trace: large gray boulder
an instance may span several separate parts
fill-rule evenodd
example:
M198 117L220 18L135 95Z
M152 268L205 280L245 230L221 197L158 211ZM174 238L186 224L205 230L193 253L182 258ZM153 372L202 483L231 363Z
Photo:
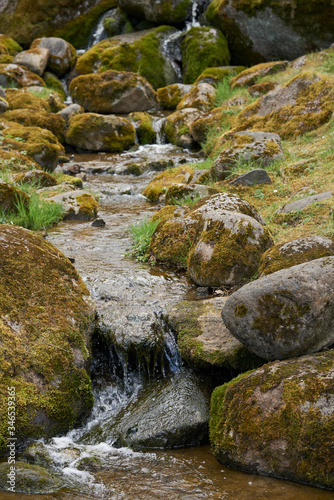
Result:
M69 43L61 38L55 37L45 37L35 40L32 44L30 49L47 49L49 52L48 64L47 65L49 70L61 78L64 74L74 68L76 60L76 51L74 47Z
M302 482L334 490L333 453L334 393L333 389L334 367L334 350L329 351L295 359L267 364L251 373L245 374L220 387L216 388L212 396L211 405L210 438L214 454L221 463L244 471Z
M248 349L262 358L270 360L290 358L316 352L334 344L334 256L326 257L278 271L246 285L231 295L226 302L222 311L223 320L233 335L245 345Z
M15 65L16 64L26 67L30 71L37 74L37 75L42 76L47 65L48 60L49 56L49 50L42 47L36 48L21 52L15 56L13 61Z

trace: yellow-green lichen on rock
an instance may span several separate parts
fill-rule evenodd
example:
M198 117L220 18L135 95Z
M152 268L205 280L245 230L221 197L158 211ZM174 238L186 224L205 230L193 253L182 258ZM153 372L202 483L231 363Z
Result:
M221 83L228 78L236 75L243 71L246 68L243 66L224 66L220 67L207 67L198 77L194 83L200 83L200 82L212 84L216 84Z
M0 328L2 341L0 347L0 387L1 409L7 405L8 387L14 387L16 399L16 436L21 443L30 438L50 437L67 431L88 415L93 403L91 384L87 371L90 354L90 339L94 326L95 312L89 293L75 269L66 257L50 243L28 231L15 226L0 225L1 272L0 283L1 294L0 309ZM8 427L7 417L1 419L0 434L0 453L4 454L6 450Z
M334 350L287 361L270 363L250 373L243 374L230 382L214 390L211 403L210 439L215 457L223 464L249 472L267 475L310 484L315 486L334 489L334 477L332 459L332 444L334 437L334 417L333 410Z
M7 64L0 64L0 85L6 88L17 87L17 88L33 86L37 85L42 87L45 86L44 81L37 75L28 70L24 67L13 63L9 63Z
M22 51L22 50L21 46L10 37L6 35L2 34L0 34L0 64L2 64L11 63L13 60L15 55Z
M0 143L0 178L1 176L1 170L10 171L11 173L18 172L24 172L30 170L39 169L39 164L30 157L17 151L12 150L8 151L2 149Z
M6 89L6 97L10 106L10 110L21 109L38 111L43 112L51 112L47 101L23 89Z
M156 133L153 127L153 120L152 116L148 113L142 112L136 112L128 114L128 119L134 124L139 144L145 145L146 144L154 144L156 141Z
M188 166L180 166L164 171L153 178L152 180L144 190L142 194L147 197L149 201L158 201L160 196L165 193L167 187L173 184L177 183L181 183L188 184L193 176L194 172L192 168Z
M9 183L2 181L0 177L0 209L2 213L17 212L18 208L18 203L20 203L27 208L29 201L29 196L21 190L14 186Z
M6 120L20 124L24 126L31 127L37 127L48 130L53 133L60 143L64 143L65 137L65 122L63 118L58 114L41 111L37 112L32 112L31 109L15 109L6 112L2 114L2 118Z
M255 84L258 78L277 73L285 70L288 65L288 61L278 61L276 62L271 62L259 64L251 67L242 71L236 76L231 80L231 88L240 87L247 87Z
M184 86L186 85L175 83L177 84L172 84L165 87L159 88L157 91L158 98L160 102L161 108L172 110L176 110L177 106L186 93L190 90L190 86Z

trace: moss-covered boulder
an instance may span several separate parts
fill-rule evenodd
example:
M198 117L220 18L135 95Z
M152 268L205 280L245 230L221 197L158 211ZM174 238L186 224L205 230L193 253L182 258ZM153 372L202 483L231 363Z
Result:
M70 119L74 116L80 114L84 112L84 110L80 105L76 104L71 104L60 110L58 111L59 115L64 119L66 127L68 127Z
M201 111L206 112L210 111L214 106L216 92L215 88L211 85L206 83L198 83L192 87L190 91L183 97L177 106L177 111L186 108L195 108Z
M195 283L201 286L219 287L239 284L246 280L250 280L257 272L261 255L272 245L273 241L268 230L251 217L236 212L214 211L205 215L205 225L196 243L190 250L187 261L188 274Z
M43 79L48 89L48 90L52 90L57 93L60 97L62 101L66 101L66 94L62 85L60 78L59 78L54 74L51 72L47 71L43 73Z
M23 191L0 179L0 209L2 213L17 212L18 208L17 209L18 202L25 206L27 206L29 202L29 196Z
M251 96L257 98L268 93L269 92L273 90L278 86L278 82L272 81L262 81L262 82L254 84L247 88Z
M230 133L225 136L228 146L223 149L214 162L210 170L212 178L219 180L224 180L233 172L233 168L237 165L238 161L243 161L252 166L266 167L277 160L285 159L279 135L266 132L256 132L248 130L244 132Z
M178 183L188 184L193 176L194 172L192 168L188 166L184 166L180 166L164 171L153 178L152 180L144 190L142 194L147 197L151 201L158 201L160 196L165 193L168 187L173 184Z
M136 112L128 115L128 119L133 123L135 128L139 144L145 145L146 144L152 144L156 142L156 132L153 127L153 120L152 116L148 113L142 112Z
M248 106L238 115L235 130L243 130L250 129L278 133L283 139L295 137L308 131L316 129L330 120L334 109L333 100L333 86L331 81L322 76L306 72L302 72L292 79L284 86L278 86L272 91L261 97L254 103Z
M133 398L115 418L106 420L90 430L84 438L87 442L98 439L103 441L112 437L117 446L128 446L135 450L148 449L157 449L175 448L198 445L206 442L208 437L209 405L209 400L206 389L196 375L182 370L175 375L159 381L154 381L144 387L137 398Z
M11 122L15 122L24 126L31 127L37 127L48 130L57 138L60 143L64 143L65 137L65 121L59 114L51 113L40 111L37 113L29 109L14 109L3 113L2 118Z
M204 143L207 136L207 132L211 129L217 129L224 126L225 120L225 116L224 112L230 108L223 106L223 107L215 108L208 112L200 116L200 117L190 124L190 133L194 140L198 143Z
M73 191L67 191L49 198L48 200L62 205L64 211L63 218L65 219L88 220L96 219L99 205L95 198L89 193L85 191L81 190L75 190Z
M164 130L167 140L173 144L182 147L191 149L198 146L196 142L191 135L190 130L191 124L198 119L204 114L196 108L184 108L186 109L178 110L168 116L165 123Z
M50 437L68 430L88 416L93 404L91 384L87 371L89 358L90 338L94 328L95 312L89 293L72 264L58 249L41 237L21 228L13 226L0 225L1 269L0 285L1 291L0 314L1 343L0 350L1 389L0 394L2 409L7 405L8 387L14 387L16 402L16 415L15 434L20 444L29 438ZM2 418L0 430L0 453L4 454L6 450L8 431L8 418Z
M50 110L48 102L40 97L37 96L25 89L6 89L6 98L10 106L10 110L14 110L18 109L23 110L30 110L42 112L50 112Z
M258 358L247 350L228 330L222 321L221 314L221 310L226 298L216 298L212 299L199 301L183 301L168 307L167 323L175 333L178 345L182 358L186 361L188 365L199 371L205 370L218 372L227 369L232 369L238 372L243 372L261 365L264 362Z
M0 64L0 85L6 88L15 86L19 88L33 86L33 85L44 86L44 82L39 76L20 65L11 63L12 64Z
M33 126L25 126L17 124L13 122L7 122L5 130L3 130L4 138L2 141L2 147L13 149L20 152L25 151L28 156L32 158L41 166L43 170L52 171L57 167L59 155L64 152L64 148L58 141L56 137L48 130Z
M24 462L18 461L13 465L8 462L4 462L0 464L0 490L5 491L10 491L18 493L31 494L37 495L42 494L49 494L57 492L63 485L62 481L55 475L51 473L42 467L34 465L30 465Z
M56 178L50 174L44 171L40 170L32 170L25 173L19 173L14 175L13 178L14 182L18 184L22 183L35 185L41 188L53 186L58 185L58 182Z
M284 59L292 60L307 53L328 47L334 40L334 23L332 15L332 5L331 0L323 0L321 9L319 9L319 3L315 0L308 1L306 9L303 0L297 0L293 3L284 3L273 0L260 0L256 1L240 0L213 0L207 9L206 16L209 22L222 30L229 42L229 47L235 64L249 65L269 61Z
M60 77L71 70L75 67L77 57L75 48L69 43L61 38L55 37L44 37L39 39L34 40L31 46L31 50L38 49L45 49L49 51L49 56L47 62L47 66L48 70Z
M11 150L5 150L0 147L0 169L8 170L13 173L18 172L24 172L28 170L39 169L38 163L36 162L24 152L24 154L17 151Z
M333 306L334 298L333 284L334 272L334 257L330 256L314 260L278 271L246 285L230 296L226 302L222 312L223 319L230 331L254 353L268 360L283 359L315 352L334 344L334 310Z
M85 113L73 116L69 121L69 127L66 134L66 142L75 147L84 150L111 152L117 152L125 150L135 143L135 131L134 127L130 121L124 118L118 117L111 115L106 116L93 113Z
M42 76L47 65L49 57L49 51L47 48L38 47L21 52L14 57L13 63L26 67L30 71L40 76Z
M116 8L110 10L104 20L103 25L108 37L112 37L123 33L127 33L131 31L132 24L129 20L127 15L120 8Z
M260 277L273 273L282 269L285 269L302 263L307 262L324 257L334 255L334 244L332 240L328 238L315 235L311 235L302 237L283 243L274 246L265 252L261 258L259 269L259 273Z
M144 78L156 89L173 83L177 81L176 75L172 65L168 58L163 54L162 47L163 43L167 36L176 31L169 26L160 26L160 27L148 30L116 36L102 41L95 45L80 57L76 66L76 71L81 75L88 74L94 72L104 72L110 70L123 71L127 71L139 74Z
M144 2L136 0L119 0L119 5L123 11L133 16L151 21L158 24L182 25L187 18L190 17L191 13L192 4L191 0L163 0L157 3L155 0L149 0Z
M17 54L22 51L22 47L14 40L10 37L6 35L2 34L0 34L0 63L2 64L11 63L16 55Z
M149 83L142 77L134 73L114 71L106 71L105 73L99 74L82 75L76 78L71 82L70 89L70 94L74 102L78 103L88 112L107 114L112 113L126 113L138 111L146 111L150 109L158 107L158 100L155 92Z
M255 84L259 78L277 73L285 70L288 65L288 61L279 61L273 62L263 63L244 70L241 72L231 80L231 88L240 87L248 87Z
M190 185L180 184L173 184L167 188L165 196L165 204L170 205L179 203L186 198L190 199L197 202L200 198L204 198L214 194L218 194L219 190L213 187L194 183L192 181Z
M194 83L196 80L206 68L211 67L228 65L230 61L230 54L225 36L218 30L208 27L192 27L186 34L182 42L183 70L183 77L184 83Z
M177 106L184 96L191 90L191 86L177 83L158 89L157 92L158 98L160 102L161 107L165 109L172 110L176 110Z
M333 429L334 420L333 407L334 350L287 361L270 363L250 373L242 375L228 383L215 389L211 402L210 439L215 456L222 464L243 470L247 472L267 475L310 484L315 486L334 489L334 481L331 444L334 438Z
M238 74L246 68L243 66L224 66L220 67L207 67L197 78L195 83L208 83L212 85L217 85L215 84L221 83L228 78L234 76Z

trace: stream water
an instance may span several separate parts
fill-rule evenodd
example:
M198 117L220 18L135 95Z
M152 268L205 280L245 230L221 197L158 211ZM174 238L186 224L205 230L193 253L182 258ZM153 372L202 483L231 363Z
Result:
M99 371L98 366L107 360L97 359L93 365L95 405L89 420L83 427L69 432L66 436L56 437L47 443L40 442L51 459L53 469L65 482L65 487L56 494L40 495L31 495L0 493L0 500L21 499L67 500L79 498L121 500L148 500L173 499L188 500L213 499L243 500L271 498L285 500L333 500L333 493L290 482L246 474L222 466L214 459L209 446L143 452L133 451L129 448L116 448L109 439L100 440L91 432L96 426L114 418L129 401L136 399L142 388L151 382L138 370L127 371L123 365L123 373L113 372L113 364L125 362L115 352L108 361L110 377L105 377L105 371ZM46 237L68 256L75 260L75 265L91 292L100 315L104 314L106 310L116 311L122 304L136 309L137 314L159 311L167 305L183 299L197 300L195 288L185 275L140 263L125 255L131 244L127 230L130 225L153 214L157 207L150 204L140 193L154 173L146 174L140 177L127 176L121 173L129 162L155 157L173 158L176 164L185 158L195 160L196 156L191 153L160 145L140 148L138 152L119 155L96 155L76 156L74 162L79 162L87 173L85 186L100 195L100 205L99 216L107 223L104 228L93 227L90 222L68 221L49 231ZM166 375L175 381L184 373L176 347L171 338L166 335L165 340ZM79 463L90 458L99 459L99 466L82 470Z

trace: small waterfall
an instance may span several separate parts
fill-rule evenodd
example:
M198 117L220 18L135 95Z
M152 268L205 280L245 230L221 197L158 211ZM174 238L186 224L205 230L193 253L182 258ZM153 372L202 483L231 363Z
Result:
M193 0L192 5L192 12L191 21L188 22L186 26L186 30L188 31L189 30L193 27L199 27L200 25L200 23L198 19L199 13L199 5L196 0Z
M163 131L164 124L166 120L166 117L158 118L160 117L155 117L153 116L152 126L156 134L156 144L161 145L165 143L165 137Z
M114 9L111 9L102 15L98 21L97 25L95 27L90 35L86 50L90 49L92 47L99 42L109 37L108 36L108 35L104 28L104 20L109 16L110 16Z

